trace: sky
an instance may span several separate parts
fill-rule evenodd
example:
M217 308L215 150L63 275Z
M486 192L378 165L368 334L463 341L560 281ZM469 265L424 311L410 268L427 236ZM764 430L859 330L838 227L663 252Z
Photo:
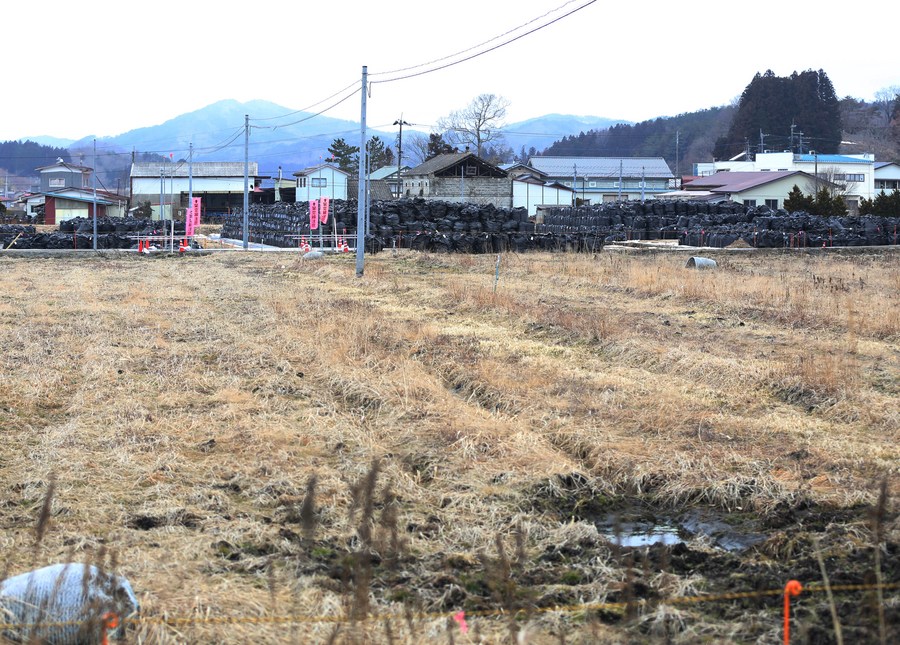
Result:
M751 3L675 3L670 1L614 2L607 0L394 0L385 3L362 0L296 1L284 3L214 3L207 0L158 0L152 3L46 0L40 3L13 2L3 7L4 47L7 58L7 92L0 118L0 141L44 135L72 139L112 136L158 124L224 99L270 101L288 108L359 121L362 113L362 68L367 68L366 122L370 128L389 130L399 118L426 132L451 111L463 109L479 94L494 94L509 101L505 123L513 123L553 113L639 121L731 104L756 74L771 69L778 77L810 69L824 69L839 95L872 100L879 89L900 85L900 63L894 45L900 5L892 0L862 0L836 11L817 0L756 0Z

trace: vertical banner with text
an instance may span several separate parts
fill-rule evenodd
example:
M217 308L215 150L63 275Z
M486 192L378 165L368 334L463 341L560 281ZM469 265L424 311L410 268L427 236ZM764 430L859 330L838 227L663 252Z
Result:
M329 211L330 197L321 197L320 199L319 216L320 221L324 226L328 221Z
M185 218L185 236L190 237L194 235L194 224L193 207L188 207Z
M312 200L309 202L310 218L310 230L314 230L318 229L319 223L319 215L318 211L319 201L317 200Z
M201 223L201 197L192 197L193 204L192 205L193 221L192 230L196 231Z

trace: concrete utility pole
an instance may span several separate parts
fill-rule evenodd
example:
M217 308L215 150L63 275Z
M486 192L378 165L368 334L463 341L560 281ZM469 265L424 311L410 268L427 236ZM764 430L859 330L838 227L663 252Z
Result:
M361 141L358 171L359 173L357 196L357 224L356 277L362 277L364 272L365 216L365 188L364 175L368 153L366 144L367 140L366 115L367 106L366 102L367 96L367 66L363 65L362 69L361 88L362 86L360 132Z
M246 251L249 247L249 115L245 115L245 147L244 170L243 218L243 247Z
M159 218L161 221L165 219L164 216L164 201L163 203L164 195L164 172L163 167L160 167L160 191L159 206L160 216Z
M192 141L189 145L189 208L193 208L193 202L192 179L192 162L193 146Z
M93 141L93 159L92 164L94 167L92 170L93 204L93 250L97 250L98 246L97 241L98 230L97 229L97 204L96 181L96 138Z
M573 190L572 203L573 207L577 207L577 164L573 164Z
M620 160L619 178L618 185L618 194L617 199L620 203L622 200L622 194L623 172L623 163L621 159Z
M401 117L392 124L395 125L400 125L398 143L398 159L397 182L397 197L400 198L403 193L402 183L400 178L402 166L401 162L402 158L402 131L403 125L412 125L409 123L404 121L401 112Z
M680 135L680 131L676 130L676 138L675 161L675 174L676 188L681 188L679 179L680 175L679 168L679 151Z

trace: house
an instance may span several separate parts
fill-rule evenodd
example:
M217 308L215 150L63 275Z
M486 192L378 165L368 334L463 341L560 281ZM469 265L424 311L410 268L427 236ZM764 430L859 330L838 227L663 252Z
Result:
M398 174L398 166L385 166L370 173L369 178L370 181L381 181L387 183L394 197L399 197L399 187L398 176L408 171L410 167L406 165L402 165Z
M531 175L537 178L541 178L546 182L548 179L547 175L530 166L527 163L519 162L514 163L500 164L500 168L507 172L507 173L511 179L525 175Z
M789 150L782 152L770 152L758 153L750 159L745 153L727 161L718 161L694 164L694 174L706 176L723 171L736 172L772 172L803 171L833 185L835 190L842 194L850 214L857 214L860 199L872 199L876 193L875 186L875 163L873 154L846 155L832 154L820 154L814 151L799 155Z
M182 216L187 209L189 195L202 198L203 217L215 214L222 214L242 210L244 189L244 162L186 162L170 163L139 162L132 164L130 176L131 203L134 208L142 202L149 202L153 211L153 219L171 219L173 214ZM258 163L249 161L249 190L258 191L264 178L258 174Z
M605 202L654 198L658 194L668 191L673 187L674 177L663 157L588 157L532 156L527 164L545 175L549 181L555 181L573 189L578 204L596 204Z
M55 225L65 220L72 219L77 217L90 218L94 216L95 212L97 217L120 217L124 216L127 204L127 197L103 190L69 187L46 192L36 193L25 198L25 207L27 215L38 216L43 210L43 223L47 225Z
M39 192L46 192L66 188L90 188L93 168L66 163L59 157L56 163L36 168L40 175L40 187Z
M876 195L882 191L889 194L895 190L900 190L900 164L893 162L876 162L874 165L874 190Z
M348 200L348 187L349 173L328 162L293 173L296 178L296 201L300 202L304 201L308 202L324 197L343 200Z
M512 201L512 187L510 179L505 171L470 152L438 155L411 169L402 177L403 195L407 197L421 197L427 200L438 200L486 205L491 204L499 208L510 208Z
M765 205L773 210L783 208L785 199L796 184L805 194L815 194L821 185L831 185L811 174L801 171L722 171L711 175L698 177L683 185L681 190L660 194L660 199L674 199L724 201L734 201L752 207Z
M543 176L536 174L522 174L515 176L512 180L512 208L522 207L527 210L529 217L536 217L539 211L545 208L561 206L573 206L574 194L573 189L558 182L548 181Z

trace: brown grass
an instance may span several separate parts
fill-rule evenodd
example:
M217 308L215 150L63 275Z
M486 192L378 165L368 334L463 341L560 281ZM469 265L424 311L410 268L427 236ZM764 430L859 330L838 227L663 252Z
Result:
M450 639L443 613L384 625L371 616L401 609L416 589L383 589L368 564L369 553L495 571L485 593L512 610L526 606L529 592L513 582L522 553L597 539L593 526L536 512L533 495L561 475L583 472L596 496L636 496L664 507L698 503L765 514L798 500L840 508L876 502L879 481L896 476L900 456L900 263L897 254L853 256L723 255L715 272L685 269L681 255L503 255L495 293L495 256L432 256L400 251L367 258L364 278L354 278L353 257L310 263L288 254L20 259L0 258L0 328L5 339L0 378L2 568L13 573L73 556L81 561L112 545L148 616L303 615L353 618L336 632L334 624L141 626L144 642L300 642L415 642L428 634ZM487 643L516 634L528 642L581 642L618 637L612 627L548 615L518 627L504 619L479 622ZM682 643L701 630L686 610L659 606L636 621L650 634L682 633ZM340 585L308 568L310 554L331 551L356 563ZM582 598L602 601L624 573L610 561L607 579L584 582ZM434 583L446 596L422 593L423 610L453 606L453 587ZM694 580L669 578L665 585L693 590ZM727 640L731 627L703 627ZM37 528L43 562L33 563Z

